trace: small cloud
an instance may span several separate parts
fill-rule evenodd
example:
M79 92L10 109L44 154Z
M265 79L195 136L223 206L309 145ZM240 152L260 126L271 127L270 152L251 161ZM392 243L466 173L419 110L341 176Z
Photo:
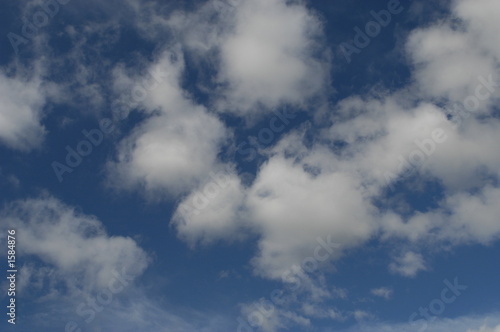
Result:
M427 270L423 257L419 254L412 252L408 252L401 256L396 258L395 262L391 263L389 266L390 271L407 277L415 277L418 272L422 270Z
M10 186L15 189L19 189L21 184L20 180L14 175L12 174L5 174L5 173L0 166L0 184L4 184L4 183Z
M239 273L232 269L233 270L223 270L219 272L217 280L219 280L231 278L241 278L241 276Z
M8 177L7 175L7 180L10 185L17 189L20 187L20 180L14 175L9 175Z
M345 299L348 297L348 290L344 288L338 288L334 287L332 291L332 295L336 298Z
M379 287L381 288L376 288L371 290L371 294L375 296L381 297L387 299L391 298L393 294L393 289L386 287Z
M374 315L368 312L361 310L355 310L353 314L356 321L363 321L368 320L372 320L376 317Z

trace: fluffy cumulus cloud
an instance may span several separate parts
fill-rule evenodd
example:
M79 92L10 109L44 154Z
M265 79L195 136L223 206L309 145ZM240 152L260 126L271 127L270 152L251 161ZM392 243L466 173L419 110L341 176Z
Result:
M50 196L45 196L39 198L29 199L8 204L0 213L3 221L2 225L3 229L11 228L16 229L17 241L23 245L19 247L19 253L28 259L26 267L26 271L22 271L25 278L25 284L29 285L28 280L35 282L44 282L37 277L43 277L44 273L40 274L36 266L36 261L40 260L46 264L52 285L62 282L70 294L82 291L89 292L106 287L116 274L126 273L134 277L141 275L149 263L149 255L131 238L119 236L108 236L101 222L94 217L82 214L75 209ZM49 292L54 290L45 290Z
M183 42L189 52L196 58L216 70L216 75L209 81L217 86L214 94L218 97L212 102L218 110L248 117L254 117L284 104L303 106L312 98L319 97L325 92L328 86L329 53L321 41L323 36L321 19L300 2L279 0L259 1L240 0L228 1L213 0L208 2L194 13L177 13L168 18L167 25L183 36Z
M223 41L220 47L221 51L221 66L219 76L220 81L227 84L227 90L223 92L224 101L222 107L230 110L234 109L240 112L254 112L263 107L267 109L278 106L282 103L300 104L319 92L325 82L324 71L325 67L315 56L315 52L322 51L317 49L315 40L321 32L321 25L319 20L301 4L289 3L280 0L241 1L235 14L234 28Z
M277 155L269 160L262 168L255 182L249 191L247 203L250 215L261 232L262 237L259 243L259 252L253 262L259 274L272 277L279 277L289 267L313 253L318 237L329 235L333 242L344 248L359 244L370 237L372 230L372 206L365 198L358 182L346 173L327 171L320 168L320 174L312 174L306 169L309 165L306 161L296 162L291 158L286 158L282 155ZM341 252L337 251L332 258L338 257ZM317 167L313 163L312 168Z
M0 97L2 101L0 108L0 142L11 148L26 151L39 146L43 141L45 133L45 127L40 123L42 116L42 108L45 102L45 95L42 88L40 79L36 77L28 79L17 75L8 75L2 71L0 73Z
M401 178L405 178L419 169L440 146L447 138L447 134L442 127L446 123L444 114L434 105L424 102L413 104L406 100L406 94L396 93L392 95L384 95L380 97L366 96L355 96L342 100L337 106L336 111L332 117L333 125L324 132L323 137L330 142L346 144L342 152L342 166L349 170L356 169L364 176L364 180L375 192Z
M333 118L336 123L328 130L325 136L335 142L348 143L343 153L348 159L348 166L357 168L379 187L408 178L417 173L440 179L449 191L479 187L485 184L485 175L498 176L498 154L494 153L495 148L493 142L497 140L499 121L493 117L487 122L475 117L472 113L456 114L457 120L446 120L449 109L439 107L430 103L421 102L414 106L409 103L406 94L397 93L379 98L351 97L342 101L338 106L337 113ZM490 108L482 108L491 115L494 110Z
M222 122L202 106L196 105L186 94L179 85L180 76L183 71L183 61L180 55L165 52L150 68L151 73L134 84L130 77L124 75L122 71L117 71L115 83L119 91L130 91L125 100L121 101L117 116L122 117L127 115L130 110L127 106L140 107L149 117L138 125L128 137L123 140L118 148L117 159L109 164L110 177L113 184L120 187L144 189L147 194L154 192L165 192L171 195L177 195L188 192L206 179L213 168L217 166L217 154L228 133Z
M123 185L144 187L147 191L166 191L171 194L178 194L188 191L209 176L209 172L215 167L219 145L224 138L224 127L217 119L201 110L193 110L191 114L181 114L177 117L168 115L156 116L149 119L142 125L135 129L133 134L122 143L119 149L118 159L112 171L119 179L124 180Z
M500 50L498 46L498 35L494 32L499 30L499 24L492 14L498 10L499 3L491 0L472 1L468 0L457 0L452 2L452 12L450 17L439 23L414 30L409 37L407 49L410 58L416 67L415 76L423 93L427 96L435 98L445 98L454 102L463 102L468 96L476 94L476 89L481 83L481 78L498 77ZM497 91L494 95L497 99L499 95ZM488 103L494 103L493 98Z

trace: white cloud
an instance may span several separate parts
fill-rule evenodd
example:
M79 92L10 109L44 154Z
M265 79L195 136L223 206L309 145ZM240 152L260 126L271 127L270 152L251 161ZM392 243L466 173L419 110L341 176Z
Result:
M226 100L222 107L230 110L235 109L241 113L250 112L258 112L262 106L269 108L277 107L282 103L299 104L320 91L325 81L325 69L324 64L314 58L316 38L321 32L321 25L319 19L309 12L302 4L290 3L280 0L260 0L256 1L240 1L235 16L235 27L221 45L221 66L219 76L221 82L229 84L228 89L222 94Z
M404 91L378 98L354 96L341 101L336 108L336 112L332 117L333 124L328 130L324 131L323 138L333 142L343 142L349 144L342 150L340 167L352 173L354 169L363 176L363 180L371 189L375 193L401 176L408 170L416 170L420 167L412 167L410 163L419 164L425 164L433 156L438 154L442 144L433 142L434 148L429 153L423 152L419 145L426 141L432 140L434 130L441 130L446 141L448 133L441 128L446 124L445 115L434 105L423 102L413 104Z
M332 253L330 260L339 257L342 249L359 245L370 237L373 230L372 206L365 198L356 179L346 173L329 171L305 160L298 162L279 154L270 159L261 169L257 179L249 190L247 204L250 216L262 234L259 244L259 252L253 261L256 271L262 275L276 278L293 265L313 254L317 238L328 236L342 248ZM317 167L322 171L317 176L307 172L307 166Z
M366 311L360 310L355 310L353 314L356 321L374 320L375 316L372 314Z
M500 53L500 36L496 32L500 26L500 24L496 18L495 14L500 8L500 4L494 0L481 0L477 1L467 0L456 0L453 7L455 14L466 21L467 25L467 29L470 34L478 39L479 44L489 55L496 56L498 62L498 56Z
M462 192L447 199L448 206L453 213L448 220L451 224L449 234L446 235L451 238L455 237L460 239L462 236L465 241L470 240L475 240L483 244L487 244L500 238L500 226L498 222L498 217L500 214L500 188L496 188L489 186L485 186L478 194L474 195Z
M424 260L421 254L415 253L410 251L405 253L402 255L396 258L395 262L392 263L388 266L391 272L397 273L407 277L415 277L419 271L426 270L427 268Z
M219 147L224 138L225 127L215 118L198 108L175 116L164 115L160 116L154 116L134 130L133 134L120 144L117 163L111 166L110 173L115 179L117 185L132 188L138 186L151 193L164 192L175 195L187 192L209 177L209 172L214 168Z
M2 71L0 74L0 98L2 101L0 105L0 142L11 148L26 151L40 146L44 138L45 133L45 129L40 122L42 118L42 108L45 102L45 97L39 78L26 79L22 77L8 75Z
M393 290L392 288L384 287L379 287L381 288L376 288L371 290L370 293L373 295L381 297L386 299L390 299L391 298L393 294Z

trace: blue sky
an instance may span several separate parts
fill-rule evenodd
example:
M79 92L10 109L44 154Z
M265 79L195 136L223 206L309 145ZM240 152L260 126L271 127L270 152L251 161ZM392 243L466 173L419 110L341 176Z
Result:
M25 0L0 4L0 240L2 267L7 274L8 230L16 230L16 324L8 323L9 280L1 280L2 331L140 332L359 331L500 332L500 294L498 258L500 253L500 156L499 152L500 46L499 2L493 0L407 1L164 0L81 1L73 0Z

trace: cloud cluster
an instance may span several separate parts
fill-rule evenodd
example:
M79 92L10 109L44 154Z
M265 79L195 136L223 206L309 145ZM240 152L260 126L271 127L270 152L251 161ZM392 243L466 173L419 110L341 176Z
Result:
M202 213L183 223L177 223L180 236L192 241L212 242L219 236L228 239L244 225L260 235L257 254L252 261L256 274L272 278L279 278L280 273L304 257L314 243L314 239L321 234L330 234L344 248L357 246L380 233L382 239L399 238L409 239L416 246L423 242L437 244L450 241L455 244L488 243L499 238L500 232L494 220L499 200L495 179L499 177L500 161L496 149L500 123L495 115L494 101L498 93L495 83L497 62L494 47L482 43L480 50L473 44L488 38L483 36L472 37L491 30L475 28L482 16L491 24L489 10L475 7L473 16L463 9L470 1L456 1L453 7L452 16L446 22L417 29L411 33L406 44L410 59L416 64L413 73L416 83L397 91L347 97L333 108L331 123L320 131L294 131L283 138L269 151L267 161L260 166L255 181L246 187L239 185L236 175L231 175L235 184L215 199L216 205L206 207L207 214ZM427 181L441 184L444 197L428 211L411 210L404 213L389 206L380 208L373 203L387 201L388 189L403 183L409 191L419 192ZM409 252L391 264L390 270L410 277L425 269L423 257L415 252ZM474 110L465 108L460 124L453 119L460 115L450 116L449 102L473 100L467 96L487 96ZM463 63L461 56L449 58L449 54L462 54L461 48L490 55L488 60L473 58L481 67ZM450 77L445 71L455 72L449 65L468 69L470 73L457 72L460 77ZM449 27L455 17L462 20L460 27ZM317 137L312 144L306 141L310 134ZM227 199L223 210L219 201L223 196Z

